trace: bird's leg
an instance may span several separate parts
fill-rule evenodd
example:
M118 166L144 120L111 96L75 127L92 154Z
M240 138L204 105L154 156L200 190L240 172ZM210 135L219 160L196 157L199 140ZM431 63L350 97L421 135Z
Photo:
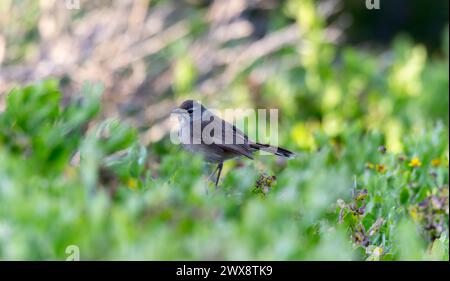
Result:
M212 173L208 176L207 181L211 180L218 170L218 166L217 166Z
M218 173L215 185L216 190L218 188L218 184L221 174L221 173L223 166L223 162L220 162L217 167Z

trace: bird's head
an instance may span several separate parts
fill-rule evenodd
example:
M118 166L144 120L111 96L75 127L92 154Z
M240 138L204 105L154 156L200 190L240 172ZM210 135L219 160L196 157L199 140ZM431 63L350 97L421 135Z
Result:
M177 107L173 110L172 111L173 114L177 114L182 118L184 118L195 119L195 115L201 118L201 113L202 113L207 110L206 109L202 104L194 100L185 100L181 105Z

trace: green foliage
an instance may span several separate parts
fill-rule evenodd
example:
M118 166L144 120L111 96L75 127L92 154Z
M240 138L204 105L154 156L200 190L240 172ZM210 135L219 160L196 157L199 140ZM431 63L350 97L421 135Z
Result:
M372 260L391 259L448 259L448 163L445 159L447 134L442 125L417 137L405 139L405 155L394 155L379 147L381 140L378 134L362 134L359 129L345 130L339 148L325 135L317 136L321 149L313 153L301 153L297 159L283 163L275 177L264 174L258 176L255 167L248 166L244 168L226 166L225 171L232 168L234 173L226 173L221 189L216 192L203 175L201 159L180 152L166 139L148 150L148 154L165 152L160 166L152 169L146 168L147 149L139 144L135 130L117 120L107 120L94 127L89 123L98 111L100 86L84 85L82 98L77 98L64 107L60 105L60 94L54 81L47 81L36 85L13 90L8 94L6 110L1 114L0 171L0 254L3 259L64 259L66 246L78 245L82 259L364 259ZM271 158L265 165L273 166L275 160Z
M0 114L0 259L65 259L68 245L79 246L81 259L153 259L176 260L184 259L365 260L448 260L449 197L448 193L448 31L441 55L429 55L423 46L416 45L406 38L398 38L385 53L377 53L351 47L337 47L326 41L325 22L311 1L287 1L283 11L286 17L296 20L302 29L302 49L287 48L270 56L272 60L298 62L286 68L283 64L260 85L258 103L281 109L280 144L299 153L296 159L285 161L271 157L258 157L257 162L226 162L219 191L207 182L203 161L183 151L165 138L146 147L141 144L136 130L122 121L114 119L99 120L101 85L84 84L80 95L63 102L57 81L51 80L12 90L7 94L5 108ZM178 60L174 65L173 90L177 96L194 96L198 74L192 59L183 55L185 41L181 40L174 47ZM265 62L257 61L242 72L231 84L231 105L250 100L244 93L250 92L246 83L250 72ZM197 22L194 29L201 30L205 23Z

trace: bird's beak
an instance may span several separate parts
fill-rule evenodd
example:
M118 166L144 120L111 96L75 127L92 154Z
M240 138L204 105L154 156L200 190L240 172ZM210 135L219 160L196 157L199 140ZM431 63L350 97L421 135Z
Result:
M174 108L171 112L173 114L183 114L185 111L177 107L178 108Z

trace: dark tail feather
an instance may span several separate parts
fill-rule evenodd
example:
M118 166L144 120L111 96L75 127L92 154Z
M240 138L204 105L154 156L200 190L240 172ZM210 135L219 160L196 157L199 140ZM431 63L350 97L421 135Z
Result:
M283 157L290 158L290 159L295 158L296 154L286 149L279 147L272 146L268 144L254 143L255 144L250 144L251 147L256 149L272 153L279 156Z

